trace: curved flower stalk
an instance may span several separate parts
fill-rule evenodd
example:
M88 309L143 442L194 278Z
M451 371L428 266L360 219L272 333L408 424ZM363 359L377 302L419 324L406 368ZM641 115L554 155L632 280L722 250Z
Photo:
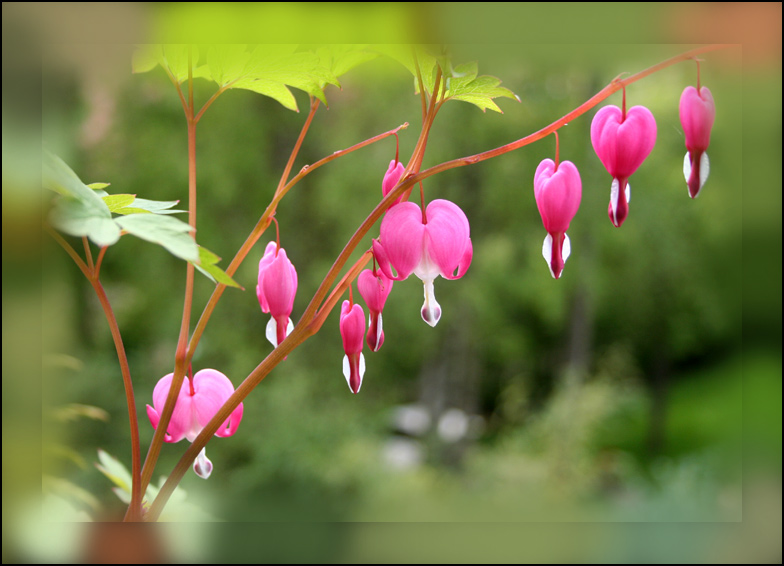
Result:
M690 198L697 198L708 176L710 164L706 151L710 142L710 135L715 117L715 104L710 90L704 86L699 89L689 85L683 91L679 105L680 120L684 131L687 152L684 158L683 171L688 187Z
M164 438L166 442L175 443L185 438L191 443L225 402L234 392L234 388L230 380L222 373L213 369L203 369L183 382ZM170 373L159 380L153 392L153 407L147 404L147 413L153 428L157 428L171 385L174 373ZM241 402L214 435L221 437L229 437L235 433L243 415L243 405ZM193 465L194 473L205 479L209 477L213 468L211 461L206 458L206 448L201 450Z
M391 160L387 171L384 176L382 183L382 192L383 198L397 185L405 171L405 168L402 163L396 160ZM402 198L402 195L394 201L392 206L399 203Z
M542 252L552 275L556 280L560 277L566 260L570 254L570 241L566 233L572 220L580 205L582 189L580 175L575 165L569 161L563 161L558 166L550 159L545 159L539 164L534 177L534 190L536 202L545 228L548 233L544 241Z
M424 283L424 303L420 313L424 321L434 328L441 316L441 307L435 299L433 281L440 275L447 279L459 279L464 275L470 265L473 253L470 237L470 227L466 216L458 206L447 200L437 199L428 204L424 216L419 206L411 202L403 202L389 209L380 227L380 240L373 240L373 252L384 274L391 280L404 280L413 272ZM392 266L398 272L396 277L392 271Z
M630 200L630 187L628 180L651 152L655 144L657 131L655 119L649 110L642 106L635 106L625 112L616 106L610 105L599 110L592 121L591 130L591 141L597 155L613 178L610 201L608 208L608 215L614 226L620 227L628 215L628 204Z
M385 275L383 271L364 269L357 278L357 287L368 307L369 313L368 330L366 338L368 345L373 352L378 351L384 342L382 311L386 300L393 286L393 281Z
M266 327L266 338L276 347L293 331L293 324L290 317L297 288L297 273L283 248L279 248L275 241L270 241L267 246L263 257L260 261L259 268L258 282L256 290L262 312L271 314L271 318Z
M342 305L340 317L340 331L343 342L345 354L343 361L343 372L351 391L355 394L359 392L365 371L365 361L362 352L365 329L365 322L363 308L358 304L352 304L349 300L345 300Z

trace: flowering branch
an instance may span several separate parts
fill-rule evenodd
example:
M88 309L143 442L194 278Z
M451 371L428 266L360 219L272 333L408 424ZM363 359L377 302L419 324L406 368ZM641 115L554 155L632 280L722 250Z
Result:
M223 405L193 441L167 479L150 509L147 520L156 520L171 494L195 458L231 413L280 361L298 346L319 330L323 322L342 294L369 259L368 251L352 267L325 301L329 289L353 252L364 237L398 197L409 194L414 185L439 172L476 163L511 152L541 139L583 114L616 92L637 81L674 64L692 58L698 54L723 48L726 45L711 45L694 49L671 58L625 79L618 77L583 104L540 130L503 146L473 155L448 161L419 172L427 142L427 138L435 116L444 99L438 100L442 76L440 66L437 70L434 87L417 144L403 176L395 188L388 193L361 224L338 256L311 300L300 320L289 335L254 369ZM277 193L269 206L274 208L293 182L298 180L299 175ZM259 225L267 218L264 228L269 224L269 215L266 211ZM299 174L303 175L313 169L304 168Z

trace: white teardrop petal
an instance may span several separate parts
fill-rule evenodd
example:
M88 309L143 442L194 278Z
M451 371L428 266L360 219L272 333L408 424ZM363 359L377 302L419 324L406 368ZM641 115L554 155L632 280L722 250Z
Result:
M265 335L268 340L273 346L273 347L277 347L277 327L275 319L271 317L268 323L267 323Z
M552 255L552 244L553 240L551 235L548 233L545 238L543 244L542 250L542 254L550 270L552 276L555 278L551 265Z
M424 285L424 301L421 313L423 320L432 327L435 327L440 319L441 313L441 308L435 297L434 290L433 279L427 279L423 281Z
M703 152L700 162L700 187L701 189L708 177L710 166L709 159L707 153Z
M630 184L627 180L625 192L626 199L627 205L630 201Z
M364 355L360 351L359 358L359 372L360 380L358 388L357 393L360 391L366 367Z
M286 331L286 336L288 337L291 333L293 331L294 327L292 320L289 318Z
M562 251L562 258L564 262L565 263L569 256L571 251L570 242L568 235L564 234L564 241Z
M619 194L619 182L617 178L613 178L611 189L611 196L610 200L614 219L617 224L616 214L617 216L617 209Z
M213 468L211 461L206 457L206 448L202 448L202 449L194 462L193 469L196 474L203 479L207 479L211 475Z
M349 360L347 355L344 355L343 360L343 373L349 387L351 390L350 381L350 365Z
M691 173L691 162L688 150L684 157L683 170L684 176L687 183L689 181Z

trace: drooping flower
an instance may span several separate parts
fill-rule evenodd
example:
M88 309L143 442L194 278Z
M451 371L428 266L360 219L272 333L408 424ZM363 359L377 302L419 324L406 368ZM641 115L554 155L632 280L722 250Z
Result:
M392 288L393 281L386 276L383 271L366 269L361 272L357 280L358 290L368 306L369 314L368 330L366 339L368 345L373 352L378 351L384 342L382 311L386 300Z
M619 228L628 215L628 205L630 198L630 188L628 180L651 152L655 144L657 131L655 119L649 110L642 106L634 106L624 114L619 107L611 105L603 108L595 115L591 127L591 141L597 155L613 178L608 214L614 226Z
M441 309L435 298L433 280L440 275L447 279L457 279L462 277L470 265L473 253L468 220L462 210L452 202L436 198L427 206L424 217L419 206L411 202L403 202L389 209L380 227L380 240L373 240L373 251L384 274L392 280L404 280L413 272L424 284L424 302L421 312L423 320L431 326L435 326L440 319ZM397 276L393 274L392 267L397 271Z
M297 288L297 273L283 248L278 248L277 243L273 241L267 244L263 258L260 260L258 282L256 290L262 312L271 314L271 318L266 327L266 337L275 347L283 341L293 329L293 324L290 317Z
M704 86L697 90L694 86L689 86L684 89L681 97L679 107L680 118L684 133L687 152L684 158L683 171L688 187L689 194L692 199L697 197L709 174L709 160L706 151L710 142L710 135L715 117L715 104L710 90Z
M544 241L542 253L555 280L560 277L566 260L570 254L570 241L566 233L570 223L580 205L582 188L579 173L575 165L569 161L562 161L557 168L552 159L545 159L539 165L534 176L534 190L536 202L545 228L548 233Z
M365 372L365 361L362 352L365 329L365 322L363 308L354 302L353 307L349 300L345 300L342 305L340 317L340 331L345 353L343 360L343 372L352 393L358 393L362 384L362 379Z
M234 388L230 380L222 373L213 369L203 369L195 374L192 378L185 376L164 438L165 442L176 443L184 438L192 442L234 392ZM171 385L174 373L170 373L159 380L153 391L153 407L147 404L147 413L153 428L157 428ZM220 437L229 437L235 433L243 415L242 402L214 434ZM205 479L211 474L213 467L203 448L195 460L193 468L196 474Z
M382 198L387 196L398 183L406 169L401 162L395 160L391 160L388 169L384 176L382 183ZM394 201L392 206L400 202L402 195Z

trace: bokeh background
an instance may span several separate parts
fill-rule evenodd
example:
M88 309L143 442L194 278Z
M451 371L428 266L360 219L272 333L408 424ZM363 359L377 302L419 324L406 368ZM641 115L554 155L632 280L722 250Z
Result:
M423 288L415 277L395 285L384 312L386 342L379 353L365 352L368 368L360 395L350 395L342 375L337 312L333 312L321 331L287 358L248 398L239 432L207 447L216 470L206 482L189 473L181 483L190 501L214 517L236 522L495 522L506 536L493 546L496 560L523 561L517 547L526 535L537 542L525 548L540 560L663 561L780 561L781 443L780 273L769 264L780 265L780 192L768 196L764 188L780 187L780 171L767 178L748 160L781 157L781 113L760 117L747 111L750 88L758 108L780 98L780 30L770 50L743 43L703 56L702 81L715 95L717 115L709 151L712 171L699 199L689 200L682 172L684 142L678 116L679 94L696 80L696 65L684 62L628 87L627 103L646 105L658 120L657 146L633 177L630 216L622 228L613 228L606 214L611 180L590 146L591 111L560 131L560 157L575 162L583 180L583 201L569 232L573 249L562 278L554 282L540 253L545 234L533 198L533 174L540 160L554 155L552 138L478 165L448 171L425 182L426 197L450 199L467 212L475 258L463 280L435 282L444 317L434 330L419 319ZM684 35L676 23L662 36L662 21L678 22L697 6L686 4L612 16L605 24L651 19L639 40L657 44L533 43L521 36L501 45L459 34L468 21L448 5L429 5L424 12L385 8L378 15L330 9L327 22L358 18L407 30L401 40L413 40L430 21L454 43L454 62L478 60L480 73L498 76L522 101L499 99L503 114L485 113L461 101L445 104L430 136L424 167L508 143L548 124L584 101L620 73L633 73L690 48L689 42L724 40L717 35ZM131 76L130 47L119 41L105 48L73 43L42 47L42 138L87 182L111 182L109 191L162 200L187 200L187 146L181 106L162 70ZM38 291L43 323L43 471L93 494L103 517L122 508L107 479L93 467L99 447L131 466L125 400L111 337L92 289L62 250L44 238L40 284L16 283ZM228 92L209 109L198 130L198 240L229 262L269 201L305 117L251 92ZM396 148L391 138L331 163L303 180L278 207L282 242L299 273L295 321L350 235L380 198L380 182ZM159 377L171 371L182 306L185 264L156 247L128 236L108 251L101 274L122 330L137 394L143 451L153 434L143 410ZM420 123L420 104L405 68L382 56L352 71L326 93L330 106L317 112L294 169L407 121L412 125L400 135L401 159L411 155ZM234 277L246 290L225 292L194 359L194 370L211 366L238 383L270 352L254 288L264 237ZM359 525L345 529L308 531L314 560L464 560L466 544L484 531L405 538ZM182 30L206 17L232 19L200 7L162 6L157 13L138 5L123 16L133 30ZM636 528L629 537L575 536L565 546L555 532L537 535L537 524L551 523L660 523L662 539ZM779 522L731 536L688 535L676 524L750 521L749 504L766 501ZM267 560L305 559L284 542L303 534L291 528L266 545ZM239 37L263 17L295 19L302 5L285 12L247 12ZM222 560L243 546L240 529L217 536ZM186 446L165 445L155 476L167 474ZM208 298L213 286L201 276L196 281L194 317ZM73 418L61 409L75 403L100 408L95 418ZM195 100L206 101L214 85L196 80ZM65 494L76 508L90 509L82 493ZM553 16L520 10L525 21ZM307 108L306 94L294 92L301 110ZM748 287L743 275L750 272L760 287ZM487 21L471 20L487 34ZM620 92L606 102L620 104Z

